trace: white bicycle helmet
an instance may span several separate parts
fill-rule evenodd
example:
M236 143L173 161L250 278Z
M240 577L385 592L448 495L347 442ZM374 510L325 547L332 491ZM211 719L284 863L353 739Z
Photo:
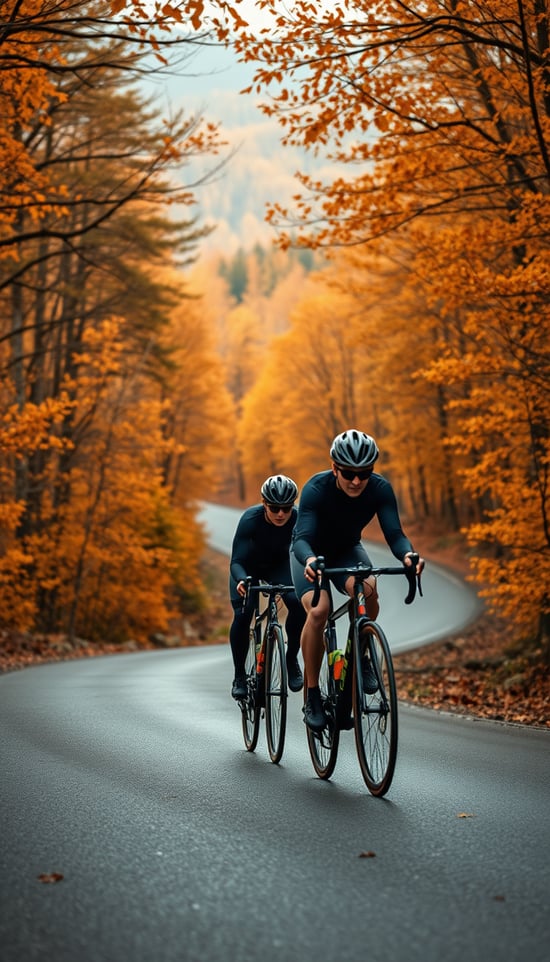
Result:
M379 457L379 450L377 444L371 436L357 430L351 429L340 434L334 439L330 451L330 458L340 467L345 467L361 469L371 467Z
M266 503L281 506L287 506L295 503L298 493L298 488L295 482L287 476L281 475L267 477L261 488L261 496Z

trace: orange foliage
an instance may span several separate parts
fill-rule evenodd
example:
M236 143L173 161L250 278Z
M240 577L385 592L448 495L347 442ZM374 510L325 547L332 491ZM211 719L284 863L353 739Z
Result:
M95 0L51 0L46 5L40 0L23 0L9 4L11 8L2 22L2 38L0 44L0 68L2 75L0 100L0 257L14 257L22 235L36 238L47 232L43 223L50 217L68 216L85 198L58 175L58 168L50 153L59 149L62 166L70 158L71 136L62 142L55 137L55 126L62 107L76 95L84 98L86 84L93 91L101 76L105 83L117 72L121 83L126 82L137 68L150 73L153 69L140 63L151 49L164 67L169 62L161 50L182 47L188 42L184 35L170 36L170 28L186 19L180 4L144 3L139 0ZM197 118L189 121L183 146L177 120L163 121L165 127L162 147L153 166L181 163L186 152L215 154L221 145L217 126ZM171 202L194 203L191 191L173 189ZM71 224L70 229L56 222L53 236L57 237L65 230L73 237L83 225ZM79 176L83 179L84 148L79 155ZM90 112L93 118L94 98L89 99ZM106 124L110 115L104 109L103 118ZM131 16L123 15L128 7ZM126 177L130 169L125 163ZM113 109L112 120L118 116ZM116 18L111 22L109 12Z
M81 399L76 406L76 417L81 423L93 415L94 431L82 440L62 481L70 495L60 504L44 493L41 511L41 527L29 533L24 542L32 561L33 578L42 602L40 616L68 626L68 633L120 641L133 637L140 640L154 630L167 630L183 599L199 598L202 587L198 569L203 538L188 506L189 499L180 498L179 506L172 504L163 479L163 461L173 439L162 440L163 410L161 400L153 398L145 377L123 352L122 325L111 318L102 328L89 333L78 365L76 381ZM9 620L9 611L2 610L3 620Z
M0 248L16 253L2 264L0 354L3 375L0 403L4 421L0 434L0 623L10 625L120 640L167 628L182 610L201 603L200 557L205 537L195 518L194 498L206 495L230 427L230 405L222 391L219 363L200 336L200 319L190 311L170 312L176 293L185 304L181 286L158 278L161 266L176 262L180 250L190 251L202 235L192 222L171 223L164 211L177 200L183 210L195 201L191 190L171 183L168 175L198 153L215 154L220 141L216 128L196 117L163 121L132 91L121 87L150 47L158 51L164 42L153 35L181 19L180 5L137 5L146 22L126 22L120 3L116 44L110 42L110 21L96 21L95 41L78 15L105 14L106 5L53 0L48 4L22 0L3 27L0 67L10 64L0 98L6 98L6 109L0 112ZM175 451L194 451L184 462L176 485L166 481L167 461ZM64 22L62 50L56 41L55 22ZM163 399L160 386L170 383L173 397ZM166 44L176 47L181 41L166 36ZM175 411L173 433L166 416Z
M164 456L163 461L164 481L173 504L180 507L216 496L223 480L220 465L233 447L235 416L232 398L224 383L225 372L223 363L217 352L207 301L202 293L191 294L192 288L184 287L180 276L174 273L164 278L179 293L178 304L171 312L170 323L162 337L162 343L169 356L173 371L165 374L161 395Z
M48 399L38 406L30 404L19 410L15 404L8 405L3 412L0 424L0 621L24 630L32 625L36 612L36 601L33 589L31 570L33 555L18 537L18 529L25 510L25 502L17 498L14 488L13 477L15 465L38 450L49 451L61 451L66 444L58 436L58 425L72 408L65 395L57 400Z
M416 509L430 510L435 492L450 503L478 553L473 570L489 602L515 620L521 632L549 640L550 528L549 281L550 106L547 95L548 15L545 6L499 0L444 5L437 0L413 6L350 0L333 9L300 0L287 12L272 0L266 0L261 9L272 14L272 27L264 32L242 31L235 43L243 59L258 64L253 89L270 95L263 109L280 120L283 140L326 154L343 172L328 184L302 174L295 213L272 204L270 219L290 226L283 243L314 246L371 244L392 237L387 253L402 263L403 290L392 289L378 319L378 339L389 337L388 353L378 349L371 402L389 398L391 417L381 416L395 474L427 465L420 498L412 498ZM291 368L311 389L316 375L296 366L293 350L307 348L292 335ZM334 409L334 400L325 382L318 398L321 424ZM301 422L305 391L294 386L295 418ZM365 319L365 345L373 346L373 326ZM407 334L406 324L418 330L418 342ZM434 450L439 464L437 476L430 468ZM316 343L308 348L315 369ZM386 375L385 386L376 375L381 369Z

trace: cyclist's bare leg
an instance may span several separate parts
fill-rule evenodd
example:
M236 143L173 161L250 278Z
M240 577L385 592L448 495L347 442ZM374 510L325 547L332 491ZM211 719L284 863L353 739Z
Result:
M318 686L320 668L323 656L323 632L330 609L329 595L323 589L320 594L318 605L312 609L313 591L305 593L302 597L302 603L306 612L306 620L301 633L301 646L308 689Z
M366 607L368 616L372 621L377 619L379 611L379 599L376 580L374 577L368 577L363 583L364 587ZM346 582L345 587L348 594L352 597L353 593L354 580L351 576Z

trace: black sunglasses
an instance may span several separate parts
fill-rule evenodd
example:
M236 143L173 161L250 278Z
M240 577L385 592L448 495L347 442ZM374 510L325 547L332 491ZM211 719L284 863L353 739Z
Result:
M286 514L292 512L293 505L275 505L277 504L266 503L266 507L273 513L277 513L281 511Z
M336 465L338 471L346 481L353 481L357 477L361 481L368 479L372 474L374 469L371 468L363 470L351 469L344 469Z

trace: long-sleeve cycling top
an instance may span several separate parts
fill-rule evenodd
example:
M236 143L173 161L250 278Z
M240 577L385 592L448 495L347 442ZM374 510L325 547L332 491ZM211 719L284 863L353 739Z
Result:
M290 578L289 555L289 546L297 515L296 508L293 508L289 519L286 524L279 526L273 525L267 521L263 504L257 504L245 510L238 523L233 540L230 564L230 573L237 583L250 575L269 580L271 572L281 570L284 564L288 565Z
M371 476L363 492L356 497L350 497L337 487L336 476L329 470L315 475L304 485L301 493L297 519L292 538L292 550L296 558L305 565L308 558L323 555L329 564L351 547L360 543L363 529L376 515L389 548L397 559L402 560L407 552L413 550L409 540L402 530L396 499L392 486L383 476L376 474Z

